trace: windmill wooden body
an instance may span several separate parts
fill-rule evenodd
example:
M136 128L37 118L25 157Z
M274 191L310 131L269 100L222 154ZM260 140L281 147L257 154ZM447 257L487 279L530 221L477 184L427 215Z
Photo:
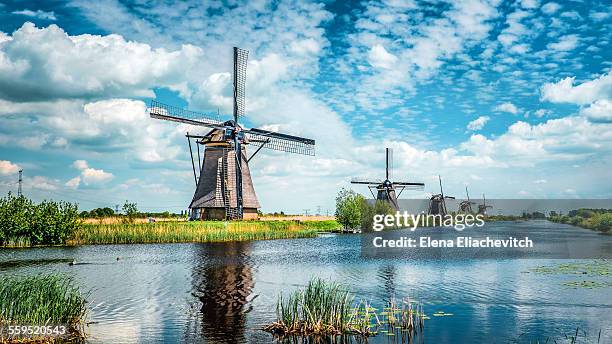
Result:
M439 176L440 193L432 195L430 198L428 209L428 214L438 215L438 214L443 216L447 214L447 209L445 199L456 199L452 196L445 196L443 192L441 177Z
M487 205L486 202L485 194L483 192L483 203L479 205L478 206L478 214L487 215L487 209L492 207L491 205Z
M460 202L459 207L459 211L460 213L471 214L473 213L472 205L475 205L476 203L471 201L469 195L468 189L466 185L466 192L467 200L464 200Z
M154 118L210 128L209 132L203 135L187 135L196 189L189 207L192 219L231 219L256 218L259 204L252 181L249 166L251 159L263 148L305 155L314 155L315 140L255 128L245 129L239 124L239 119L245 115L245 86L248 51L234 47L233 100L233 118L223 122L219 121L216 114L191 111L152 101L149 115ZM248 158L246 149L247 144L256 147L255 152ZM195 141L197 152L197 166L194 161L194 155L191 143ZM204 156L200 160L200 146L204 147Z
M394 210L399 210L398 198L405 189L418 190L422 190L424 186L424 183L414 182L399 182L390 180L393 168L392 169L393 161L393 152L391 148L386 148L386 159L385 180L373 180L358 179L356 178L351 181L352 184L363 184L368 185L368 188L375 199L389 203ZM377 191L375 196L373 190ZM395 193L397 189L400 193Z

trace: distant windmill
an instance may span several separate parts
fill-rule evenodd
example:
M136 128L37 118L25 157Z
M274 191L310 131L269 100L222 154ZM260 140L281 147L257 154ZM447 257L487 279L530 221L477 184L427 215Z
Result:
M442 184L440 175L439 178L440 194L435 194L431 196L428 209L428 214L438 215L438 214L443 216L447 214L447 210L445 200L448 199L456 199L452 196L445 196L443 192Z
M475 206L476 202L472 202L470 199L468 190L467 185L465 189L466 191L467 200L461 201L459 205L459 212L468 214L472 214L473 212L472 207L473 203Z
M424 186L424 183L414 182L395 182L390 180L393 168L393 152L391 148L386 148L386 161L385 180L366 180L355 178L350 182L353 184L363 184L367 185L373 197L377 200L388 202L395 210L399 210L399 207L397 199L405 189L416 190L422 190ZM375 196L372 190L376 188L377 194ZM399 194L396 194L396 189L399 189Z
M234 47L233 52L234 71L233 76L233 118L224 122L216 121L217 113L205 113L195 112L163 104L156 101L151 101L150 117L211 128L206 135L187 135L191 157L196 189L190 206L192 218L207 219L232 219L255 218L260 205L255 194L248 163L262 148L307 155L314 155L315 140L254 128L244 130L237 120L245 115L245 86L248 51ZM198 151L198 176L191 146L191 139L195 139ZM247 143L258 147L253 154L247 158L246 147ZM199 144L206 148L201 162L199 157Z
M478 214L488 215L487 214L487 208L492 208L492 206L491 205L487 205L486 202L485 194L483 192L483 203L480 205L478 205Z

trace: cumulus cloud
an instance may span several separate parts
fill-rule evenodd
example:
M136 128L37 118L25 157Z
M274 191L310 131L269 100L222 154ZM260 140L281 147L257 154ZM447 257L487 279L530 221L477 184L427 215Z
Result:
M0 175L8 175L12 174L17 173L20 169L18 165L6 160L0 160Z
M58 26L52 24L46 28L37 28L34 24L27 22L0 45L0 98L16 101L41 101L59 98L88 98L120 96L151 97L155 94L150 89L155 86L165 86L171 89L181 90L178 80L187 72L197 78L198 69L193 67L205 58L201 49L191 45L185 45L179 50L169 52L164 49L152 49L149 45L125 40L122 36L116 35L101 36L88 34L71 36Z
M584 116L593 122L612 123L612 101L606 99L602 99L596 101L589 106L580 110L580 114Z
M80 171L81 175L76 177L72 179L66 183L67 186L76 187L80 184L81 180L86 184L92 184L104 182L108 181L114 177L112 173L105 172L104 170L100 169L91 168L85 160L77 160L73 162L72 166Z
M596 100L601 99L608 99L612 98L612 71L593 80L590 80L574 86L575 77L567 77L555 83L546 83L541 88L541 100L556 103L572 103L582 105L591 103Z
M489 120L491 118L487 116L481 116L476 119L468 123L467 128L467 129L472 131L481 130Z
M12 14L22 15L30 17L32 17L45 20L55 21L57 19L54 12L52 11L46 12L48 11L37 10L35 11L27 9L23 9L25 10L13 11Z
M505 102L498 105L494 108L495 111L511 113L512 114L516 114L520 111L519 110L513 103L509 102Z

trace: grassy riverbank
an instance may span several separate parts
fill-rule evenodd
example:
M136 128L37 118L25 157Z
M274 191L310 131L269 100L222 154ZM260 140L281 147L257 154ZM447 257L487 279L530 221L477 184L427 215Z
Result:
M17 277L3 277L0 281L0 326L21 325L44 326L42 325L65 326L65 335L76 336L82 336L86 312L86 303L85 296L81 294L78 288L69 277L61 275L47 275L45 276Z
M612 210L606 209L579 209L577 210L570 211L568 215L553 215L548 218L549 221L567 224L598 231L605 233L610 233L612 230Z
M318 232L338 230L339 226L336 221L241 221L233 222L211 221L195 221L191 222L166 222L123 224L82 224L66 242L70 245L93 244L120 244L153 243L209 242L244 241L295 238L307 238L316 236Z

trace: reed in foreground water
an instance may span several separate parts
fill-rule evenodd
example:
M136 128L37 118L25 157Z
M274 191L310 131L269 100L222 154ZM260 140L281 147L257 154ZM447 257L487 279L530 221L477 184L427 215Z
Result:
M0 281L0 326L13 325L34 325L38 326L49 325L63 325L71 334L80 336L83 332L83 328L86 315L86 296L82 294L71 278L61 275L47 275L45 276L17 277L3 277Z
M424 320L429 318L424 314L421 305L409 299L404 299L399 302L393 300L387 304L383 311L379 312L366 301L354 302L354 296L342 285L313 278L304 289L300 289L290 294L288 298L280 297L277 303L277 320L263 329L279 337L304 336L338 336L349 335L363 337L367 337L383 333L387 336L394 336L393 342L411 342L418 335L424 332Z
M66 243L71 245L88 244L121 244L154 243L208 242L219 242L297 238L304 238L315 237L319 231L327 230L334 225L328 221L321 223L306 221L239 221L233 222L211 221L195 221L191 222L162 222L139 224L83 224Z

